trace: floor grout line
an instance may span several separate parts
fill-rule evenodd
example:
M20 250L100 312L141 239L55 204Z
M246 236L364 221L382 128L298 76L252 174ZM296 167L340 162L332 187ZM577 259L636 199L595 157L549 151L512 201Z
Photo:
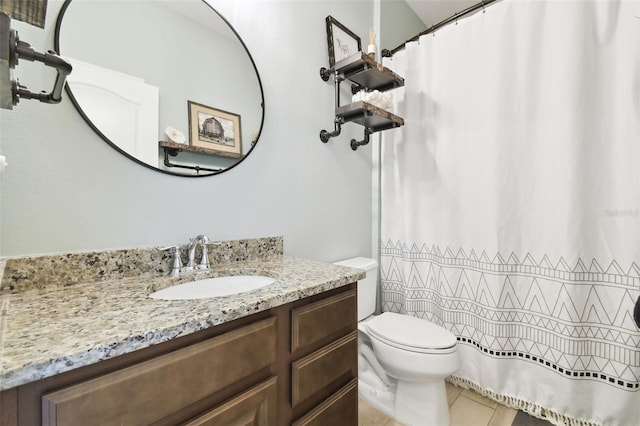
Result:
M450 408L461 395L461 393L458 393L450 402L448 405L449 407Z
M498 410L497 406L494 410L492 415L487 425L488 426L492 424L495 417L496 417Z

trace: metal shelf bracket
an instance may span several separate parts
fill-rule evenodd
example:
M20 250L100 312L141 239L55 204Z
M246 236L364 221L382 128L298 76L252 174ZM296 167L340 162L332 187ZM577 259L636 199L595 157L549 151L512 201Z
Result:
M198 166L184 165L173 163L172 164L168 156L176 157L181 150L176 148L162 147L164 151L164 165L169 168L179 168L193 170L198 174L202 171L215 172L219 172L224 169L215 169L202 167Z
M374 132L371 128L367 127L365 127L364 132L364 139L360 141L358 141L355 139L351 139L350 145L352 150L355 151L357 150L359 146L363 146L368 144L370 141L370 135Z
M323 66L320 70L320 75L323 81L328 81L331 75L334 75L335 101L335 108L337 109L340 105L340 92L339 88L340 84L345 78L332 69L328 69ZM320 139L323 143L327 143L331 138L340 135L341 131L341 127L344 122L343 118L336 116L334 120L334 131L330 132L326 130L321 130L319 135Z

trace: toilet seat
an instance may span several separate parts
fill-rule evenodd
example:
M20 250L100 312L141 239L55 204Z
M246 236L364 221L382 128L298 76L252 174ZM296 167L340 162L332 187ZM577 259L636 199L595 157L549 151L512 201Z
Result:
M433 354L444 354L454 352L456 349L457 338L452 333L442 327L428 321L414 317L390 312L386 312L377 316L366 322L366 326L371 335L381 341L389 345L403 350L420 353Z

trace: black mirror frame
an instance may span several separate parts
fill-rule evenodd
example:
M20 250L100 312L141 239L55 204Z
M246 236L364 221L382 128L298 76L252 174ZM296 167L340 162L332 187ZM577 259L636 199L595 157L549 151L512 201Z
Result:
M237 162L223 170L206 174L198 174L192 175L182 174L158 168L141 161L123 150L106 137L92 122L82 109L72 92L67 82L65 86L66 93L76 109L85 121L92 129L99 136L112 147L125 156L137 163L157 172L179 177L196 178L214 176L225 172L234 168L244 161L251 153L257 144L260 138L264 124L265 116L265 112L264 91L260 76L254 60L246 45L235 29L228 20L207 2L203 0L200 0L205 4L228 26L237 38L247 54L255 72L260 91L261 99L260 105L262 112L259 131L248 152ZM54 48L56 53L60 54L60 32L63 18L66 11L73 0L66 0L60 10L56 21L54 41Z

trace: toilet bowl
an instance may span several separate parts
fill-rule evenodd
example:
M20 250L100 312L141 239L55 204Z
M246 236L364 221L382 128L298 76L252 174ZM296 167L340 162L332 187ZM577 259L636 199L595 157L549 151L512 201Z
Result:
M461 366L455 336L447 330L426 320L393 312L385 312L379 315L374 315L377 284L377 261L366 258L354 258L336 263L366 270L367 274L366 278L358 282L358 329L359 367L358 378L359 394L373 406L405 424L414 426L449 425L449 416L444 379L455 372Z

